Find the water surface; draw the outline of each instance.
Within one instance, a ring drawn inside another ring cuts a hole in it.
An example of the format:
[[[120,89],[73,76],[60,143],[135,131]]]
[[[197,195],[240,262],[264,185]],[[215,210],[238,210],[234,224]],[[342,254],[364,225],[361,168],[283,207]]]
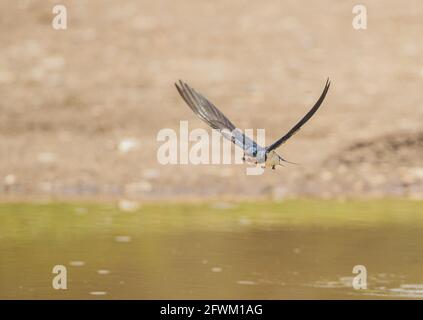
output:
[[[133,211],[121,211],[113,204],[40,203],[36,204],[0,204],[0,298],[105,299],[231,299],[366,298],[423,298],[423,202],[408,200],[348,201],[290,200],[282,202],[239,203],[163,204],[145,204]],[[63,265],[67,268],[68,290],[54,290],[52,285],[54,265]],[[353,269],[354,265],[365,265],[368,275],[366,291],[352,289]]]

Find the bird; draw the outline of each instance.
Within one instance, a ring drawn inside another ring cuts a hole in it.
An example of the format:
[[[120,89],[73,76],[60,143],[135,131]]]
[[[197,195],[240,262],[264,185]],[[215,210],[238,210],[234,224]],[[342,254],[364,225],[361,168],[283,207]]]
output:
[[[224,137],[243,149],[244,153],[243,161],[246,161],[246,155],[256,164],[263,165],[264,168],[272,168],[274,171],[277,165],[282,166],[282,162],[293,163],[282,158],[276,151],[277,149],[299,131],[304,124],[313,116],[320,107],[325,98],[330,86],[330,81],[328,77],[325,86],[318,100],[305,116],[300,120],[285,134],[280,138],[271,144],[264,147],[259,145],[253,140],[248,137],[231,122],[216,106],[200,93],[181,80],[175,84],[177,90],[184,101],[195,114],[212,128],[218,130]]]

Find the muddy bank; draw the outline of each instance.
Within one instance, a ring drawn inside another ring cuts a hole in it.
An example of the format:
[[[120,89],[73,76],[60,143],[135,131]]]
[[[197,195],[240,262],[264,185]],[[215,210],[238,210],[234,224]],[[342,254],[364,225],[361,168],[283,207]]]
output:
[[[399,196],[422,197],[421,122],[423,115],[421,88],[423,79],[423,46],[418,41],[423,31],[419,13],[423,10],[422,2],[411,1],[406,6],[392,0],[382,3],[364,1],[370,15],[367,30],[357,31],[351,27],[353,2],[326,1],[305,6],[296,2],[269,1],[265,4],[241,1],[204,3],[190,0],[179,3],[168,1],[94,1],[86,2],[62,1],[69,11],[68,30],[56,31],[51,26],[53,3],[39,0],[19,2],[8,0],[0,2],[0,10],[7,13],[0,21],[0,160],[0,197],[121,198],[259,197],[318,196]],[[291,140],[277,150],[287,159],[301,164],[266,172],[260,176],[247,176],[244,165],[162,166],[157,162],[157,133],[164,128],[178,130],[180,120],[188,120],[190,129],[205,128],[179,97],[173,84],[178,79],[183,79],[209,98],[240,128],[265,129],[268,143],[280,137],[309,109],[320,93],[327,77],[331,77],[332,85],[324,104],[313,119]]]

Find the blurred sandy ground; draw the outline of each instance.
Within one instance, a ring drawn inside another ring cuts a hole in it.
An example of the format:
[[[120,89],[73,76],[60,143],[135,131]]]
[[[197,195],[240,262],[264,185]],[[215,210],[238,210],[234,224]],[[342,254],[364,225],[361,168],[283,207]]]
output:
[[[29,1],[1,0],[0,5],[0,196],[21,198],[42,196],[107,198],[111,197],[144,198],[235,197],[268,196],[278,198],[289,196],[404,196],[418,198],[423,197],[423,94],[423,3],[419,1],[359,1],[368,7],[368,29],[359,31],[352,29],[352,8],[357,1],[191,1],[99,1],[60,1],[68,8],[68,30],[58,31],[52,28],[52,8],[57,1]],[[243,165],[177,166],[160,166],[156,159],[158,131],[163,128],[179,129],[179,120],[190,120],[190,129],[207,127],[194,116],[178,95],[172,83],[181,77],[209,98],[240,128],[265,128],[268,143],[286,132],[309,108],[319,95],[328,76],[333,83],[323,107],[305,128],[278,151],[288,159],[302,164],[267,171],[261,176],[247,176]],[[119,147],[130,147],[128,152],[119,151]]]

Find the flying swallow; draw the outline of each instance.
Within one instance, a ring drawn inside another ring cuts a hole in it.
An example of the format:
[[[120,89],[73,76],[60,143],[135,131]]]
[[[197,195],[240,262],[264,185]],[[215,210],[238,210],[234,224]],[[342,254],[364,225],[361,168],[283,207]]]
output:
[[[321,105],[330,87],[330,81],[327,79],[323,92],[317,101],[307,114],[294,126],[284,135],[269,146],[263,147],[259,145],[254,141],[248,137],[231,122],[217,107],[201,94],[196,91],[188,85],[180,80],[179,83],[175,83],[177,89],[182,98],[195,114],[212,128],[217,130],[225,137],[244,150],[244,161],[247,154],[256,163],[264,164],[264,167],[275,169],[276,165],[281,165],[281,162],[288,162],[274,151],[299,131],[304,124],[314,115]]]

